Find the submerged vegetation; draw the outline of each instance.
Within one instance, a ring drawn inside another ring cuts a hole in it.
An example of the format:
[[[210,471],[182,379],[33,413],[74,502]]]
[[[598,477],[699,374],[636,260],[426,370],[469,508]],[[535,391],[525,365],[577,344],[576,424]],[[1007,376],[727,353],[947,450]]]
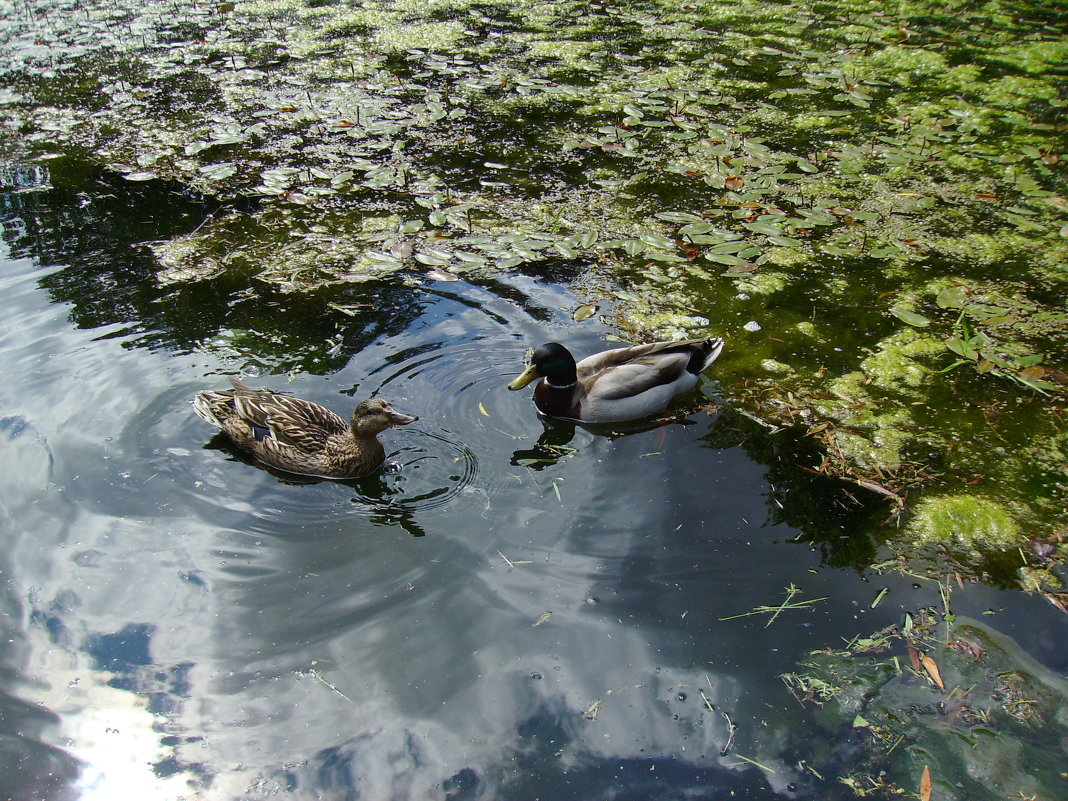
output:
[[[799,702],[813,707],[813,727],[830,735],[848,728],[852,742],[865,744],[858,758],[844,763],[839,750],[827,747],[833,738],[813,737],[800,762],[807,772],[821,778],[835,776],[859,797],[944,799],[948,801],[992,801],[1005,798],[1052,799],[1062,795],[1066,778],[1059,739],[1064,736],[1068,684],[1059,676],[1026,657],[1012,641],[977,620],[941,616],[932,608],[906,616],[906,623],[847,643],[843,647],[810,653],[798,671],[781,676]],[[924,786],[924,774],[930,787],[925,795],[908,793]]]

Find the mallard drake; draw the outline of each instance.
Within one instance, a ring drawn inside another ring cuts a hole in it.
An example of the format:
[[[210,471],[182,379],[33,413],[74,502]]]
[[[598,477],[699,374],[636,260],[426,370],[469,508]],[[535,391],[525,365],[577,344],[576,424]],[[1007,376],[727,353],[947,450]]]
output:
[[[205,390],[196,395],[193,402],[195,412],[205,420],[222,429],[236,445],[268,465],[291,473],[332,478],[356,478],[369,473],[385,460],[385,451],[376,435],[391,426],[413,423],[418,417],[394,411],[389,403],[379,398],[366,399],[358,405],[349,422],[321,405],[305,400],[264,390],[254,390],[231,376],[232,390]]]
[[[510,390],[518,390],[541,378],[534,391],[534,402],[540,412],[549,416],[589,423],[615,423],[638,419],[662,411],[675,396],[691,389],[697,384],[699,375],[721,354],[723,339],[713,339],[661,342],[608,350],[587,357],[577,363],[567,348],[556,342],[547,343],[529,352],[526,371],[507,385]]]

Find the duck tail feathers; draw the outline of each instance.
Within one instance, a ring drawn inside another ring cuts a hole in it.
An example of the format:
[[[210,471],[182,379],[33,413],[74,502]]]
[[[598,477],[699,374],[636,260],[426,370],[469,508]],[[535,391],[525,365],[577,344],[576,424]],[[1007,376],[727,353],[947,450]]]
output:
[[[696,344],[687,367],[688,372],[698,375],[710,366],[720,356],[724,343],[722,338],[717,337],[700,341]]]
[[[212,397],[209,392],[201,392],[194,396],[193,401],[193,408],[195,413],[207,422],[221,428],[221,422],[216,412],[217,399]]]

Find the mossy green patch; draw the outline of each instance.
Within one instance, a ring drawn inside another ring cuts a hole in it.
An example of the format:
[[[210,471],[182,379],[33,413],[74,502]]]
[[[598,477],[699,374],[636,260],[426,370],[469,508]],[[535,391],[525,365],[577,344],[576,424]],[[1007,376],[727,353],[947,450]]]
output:
[[[920,543],[929,544],[936,543],[961,546],[982,551],[1003,550],[1016,547],[1022,542],[1019,526],[1011,512],[997,501],[974,494],[930,495],[919,502],[908,523],[908,531]]]

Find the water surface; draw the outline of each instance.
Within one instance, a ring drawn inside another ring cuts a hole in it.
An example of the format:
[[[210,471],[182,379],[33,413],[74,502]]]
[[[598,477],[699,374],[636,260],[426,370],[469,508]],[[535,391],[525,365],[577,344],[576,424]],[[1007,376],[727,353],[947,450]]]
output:
[[[204,798],[467,799],[835,798],[846,791],[798,770],[794,750],[806,735],[805,713],[777,678],[804,653],[898,621],[902,609],[939,602],[935,586],[825,564],[849,540],[849,513],[809,521],[823,538],[814,546],[796,521],[804,507],[775,485],[782,461],[773,436],[716,404],[716,373],[665,422],[610,435],[539,422],[527,394],[504,389],[531,344],[563,338],[581,355],[605,346],[610,329],[596,319],[575,325],[569,312],[582,299],[564,282],[523,274],[491,285],[426,281],[397,289],[322,348],[320,370],[284,370],[284,357],[213,345],[208,326],[182,344],[173,330],[100,304],[59,302],[56,289],[76,280],[103,294],[116,267],[103,252],[53,264],[9,253],[0,270],[6,317],[0,329],[2,489],[0,743],[7,766],[0,791],[12,799]],[[271,474],[240,458],[191,410],[191,397],[259,361],[268,363],[250,382],[292,392],[346,413],[359,398],[377,392],[421,421],[384,435],[394,467],[356,482],[306,482]],[[986,587],[958,595],[959,611],[1014,608],[994,618],[1041,660],[1063,672],[1065,652],[1032,621],[1056,622],[1042,603]],[[793,584],[809,608],[723,620],[783,600]],[[317,330],[295,303],[273,307],[274,325]],[[882,586],[891,592],[875,610],[869,606]],[[124,276],[147,293],[152,281]]]

